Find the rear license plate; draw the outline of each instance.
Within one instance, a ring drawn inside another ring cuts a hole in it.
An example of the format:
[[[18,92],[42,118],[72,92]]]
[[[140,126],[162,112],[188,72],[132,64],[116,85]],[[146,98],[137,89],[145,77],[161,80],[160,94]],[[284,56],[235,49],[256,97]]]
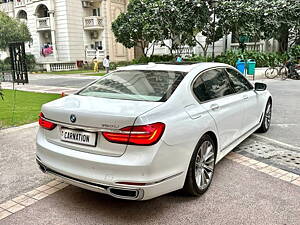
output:
[[[96,146],[97,134],[95,133],[88,132],[76,130],[61,128],[61,140],[67,142],[91,146]]]

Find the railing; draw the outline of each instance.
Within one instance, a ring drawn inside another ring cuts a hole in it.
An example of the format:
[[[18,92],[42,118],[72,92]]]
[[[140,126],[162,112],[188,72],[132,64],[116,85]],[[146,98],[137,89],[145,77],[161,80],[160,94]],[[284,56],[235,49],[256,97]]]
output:
[[[250,42],[252,43],[245,43],[246,45],[246,50],[249,51],[258,51],[263,52],[264,50],[264,44],[259,42],[260,43],[256,43]],[[237,50],[241,48],[239,48],[239,43],[232,43],[231,45],[231,49],[233,50]]]
[[[92,58],[96,57],[96,50],[92,49],[87,49],[86,52],[86,56],[90,58]],[[100,50],[99,53],[100,56],[104,56],[104,50]]]
[[[193,47],[185,46],[186,47],[182,47],[176,50],[176,53],[182,55],[192,55],[194,54],[194,50]]]
[[[103,21],[103,19],[101,17],[97,16],[91,16],[89,17],[85,17],[84,20],[84,28],[87,29],[100,29],[104,28]]]
[[[37,30],[49,30],[50,28],[50,19],[49,17],[45,17],[43,18],[37,18]]]
[[[14,7],[18,8],[16,7],[22,7],[33,2],[33,0],[14,0]]]
[[[50,70],[53,71],[63,71],[74,70],[78,69],[76,63],[52,63],[54,64],[50,64]]]
[[[13,2],[7,2],[9,3],[4,3],[0,4],[0,11],[7,13],[13,11]]]

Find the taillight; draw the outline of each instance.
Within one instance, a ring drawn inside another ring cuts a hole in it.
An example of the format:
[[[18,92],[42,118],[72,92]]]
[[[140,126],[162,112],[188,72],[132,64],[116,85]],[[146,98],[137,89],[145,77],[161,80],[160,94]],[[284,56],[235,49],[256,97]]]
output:
[[[163,133],[165,128],[165,124],[161,123],[155,123],[153,124],[137,126],[132,126],[126,127],[121,129],[116,132],[103,132],[102,134],[109,142],[125,144],[142,145],[152,145],[158,142],[161,137]]]
[[[48,130],[53,130],[56,126],[57,125],[49,121],[45,120],[45,118],[42,112],[39,114],[39,125],[44,128]]]

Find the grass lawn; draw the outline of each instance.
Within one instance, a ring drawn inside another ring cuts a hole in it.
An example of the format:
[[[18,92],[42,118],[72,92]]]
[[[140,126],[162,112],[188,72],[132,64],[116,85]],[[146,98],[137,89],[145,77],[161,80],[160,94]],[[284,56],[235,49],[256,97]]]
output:
[[[0,97],[0,128],[4,128],[13,126],[17,126],[37,121],[39,113],[40,113],[41,105],[45,103],[56,99],[60,97],[60,95],[56,94],[35,93],[31,92],[20,91],[16,91],[16,100],[14,118],[12,113],[13,109],[13,102],[14,90],[4,90],[4,102]]]
[[[93,73],[87,74],[83,74],[81,75],[94,76],[102,76],[106,74],[106,72],[100,72],[98,73]]]
[[[44,72],[44,74],[48,74],[61,75],[78,74],[94,76],[102,76],[106,74],[105,71],[101,71],[97,73],[93,73],[95,72],[92,70],[72,70],[70,71],[64,71],[48,72]]]

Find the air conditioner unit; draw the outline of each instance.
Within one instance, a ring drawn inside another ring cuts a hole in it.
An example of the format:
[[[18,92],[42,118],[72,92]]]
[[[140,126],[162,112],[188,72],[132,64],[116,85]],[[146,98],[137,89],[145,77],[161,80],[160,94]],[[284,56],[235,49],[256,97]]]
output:
[[[82,1],[82,4],[83,8],[90,8],[91,6],[91,2],[89,1]]]

